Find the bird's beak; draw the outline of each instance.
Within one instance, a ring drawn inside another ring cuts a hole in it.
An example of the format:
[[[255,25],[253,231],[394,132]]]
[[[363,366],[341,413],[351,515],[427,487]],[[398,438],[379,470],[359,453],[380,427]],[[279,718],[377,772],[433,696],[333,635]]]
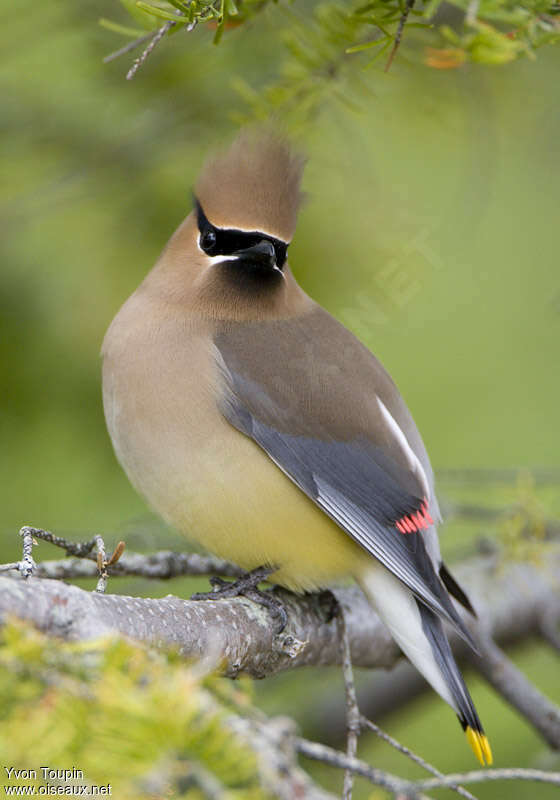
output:
[[[249,265],[272,270],[278,269],[276,261],[276,254],[274,246],[269,240],[263,239],[255,245],[235,252],[233,255]]]

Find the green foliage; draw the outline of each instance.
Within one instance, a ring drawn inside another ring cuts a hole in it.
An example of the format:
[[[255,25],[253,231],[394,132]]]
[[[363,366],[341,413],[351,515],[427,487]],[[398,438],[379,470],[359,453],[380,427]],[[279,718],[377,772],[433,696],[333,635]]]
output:
[[[310,20],[288,11],[291,24],[282,34],[282,40],[288,55],[281,67],[279,77],[260,92],[254,91],[248,82],[238,78],[233,79],[234,87],[247,104],[248,113],[236,115],[236,120],[241,124],[252,119],[265,120],[280,109],[283,119],[289,118],[293,128],[297,127],[316,115],[328,98],[334,98],[353,111],[359,108],[359,94],[370,91],[362,73],[353,74],[349,82],[350,61],[347,51],[357,40],[366,23],[360,13],[350,13],[342,7],[329,3],[318,5]],[[381,46],[376,53],[381,54],[384,50]]]
[[[314,116],[327,97],[335,97],[351,108],[356,104],[353,94],[371,83],[362,70],[374,64],[386,64],[389,51],[396,46],[400,25],[406,17],[405,0],[362,0],[360,4],[332,2],[297,7],[281,6],[289,22],[281,36],[286,53],[275,77],[263,91],[256,91],[248,83],[234,77],[235,88],[247,102],[250,113],[238,116],[237,121],[266,118],[272,111],[295,118],[296,123]],[[429,0],[411,9],[406,21],[400,58],[418,60],[435,69],[451,69],[460,67],[467,62],[491,65],[505,64],[523,56],[533,57],[538,47],[560,41],[560,4],[553,0],[452,0],[442,8],[442,0]],[[168,30],[169,35],[186,26],[190,31],[198,22],[215,28],[214,42],[218,42],[226,29],[242,25],[269,4],[266,0],[119,0],[129,14],[148,29],[165,21],[174,23]],[[104,26],[119,30],[117,24],[102,20]],[[121,26],[120,31],[126,35],[127,31]]]
[[[236,0],[171,0],[167,2],[163,0],[119,0],[128,12],[148,30],[153,28],[154,22],[160,25],[164,22],[172,22],[173,26],[169,30],[170,35],[185,27],[191,31],[196,24],[208,24],[216,28],[214,43],[218,42],[227,24],[236,25],[240,24],[265,6],[268,0],[245,0],[237,6]]]
[[[541,563],[551,549],[557,547],[557,541],[547,541],[546,527],[549,516],[547,508],[538,496],[536,491],[534,478],[529,471],[522,471],[518,478],[516,501],[511,510],[501,521],[497,539],[500,544],[504,561],[515,561],[523,563]]]
[[[112,784],[112,794],[120,800],[153,797],[157,787],[158,796],[197,799],[209,784],[219,787],[225,800],[264,800],[267,795],[261,787],[257,758],[250,742],[236,731],[233,735],[232,719],[252,707],[243,684],[227,682],[185,665],[180,659],[114,639],[99,640],[85,645],[66,644],[46,637],[19,621],[4,626],[0,641],[0,746],[4,763],[24,770],[45,765],[65,767],[71,764],[83,771],[86,782],[101,785]]]

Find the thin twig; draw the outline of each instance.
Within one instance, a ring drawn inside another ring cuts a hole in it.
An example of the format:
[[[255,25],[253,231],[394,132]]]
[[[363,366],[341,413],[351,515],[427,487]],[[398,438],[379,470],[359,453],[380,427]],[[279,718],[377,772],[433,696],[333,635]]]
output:
[[[560,708],[538,690],[510,660],[492,639],[490,635],[479,630],[473,633],[480,654],[469,654],[470,659],[477,670],[506,701],[520,712],[536,729],[553,750],[560,750]]]
[[[410,12],[414,6],[416,0],[407,0],[405,8],[400,18],[398,28],[395,36],[394,43],[384,70],[387,73],[390,68],[400,44],[404,27]]]
[[[549,772],[535,769],[515,768],[505,768],[503,769],[491,769],[474,771],[466,773],[449,774],[441,778],[436,778],[419,781],[415,785],[420,790],[429,790],[441,787],[448,787],[452,784],[463,783],[467,784],[489,782],[504,780],[519,780],[545,783],[560,786],[560,772]]]
[[[216,575],[235,578],[244,575],[243,570],[235,565],[220,559],[195,553],[182,553],[170,551],[161,551],[151,554],[143,554],[127,552],[117,564],[111,563],[107,565],[109,575],[114,577],[137,576],[152,579],[168,579],[185,576],[211,576]],[[40,578],[65,579],[95,577],[97,573],[96,558],[95,554],[90,554],[81,558],[72,558],[44,561],[39,563],[34,574]]]
[[[18,565],[18,570],[22,576],[22,577],[27,578],[32,575],[36,565],[32,555],[34,529],[24,525],[19,532],[23,540],[23,551],[22,560]]]
[[[362,726],[370,730],[397,750],[427,771],[437,777],[444,778],[444,774],[428,762],[392,737],[365,716],[361,715],[360,720]],[[448,787],[456,792],[467,800],[477,800],[474,796],[462,787],[454,784]]]
[[[167,20],[153,35],[148,45],[133,63],[126,76],[126,80],[131,80],[155,48],[163,38],[177,23],[172,20]],[[192,32],[198,23],[198,17],[184,27],[187,32]],[[177,10],[177,16],[180,17],[184,16],[183,12]]]
[[[161,551],[150,554],[127,553],[123,555],[124,543],[120,541],[106,564],[109,576],[133,575],[154,579],[167,579],[183,576],[199,576],[218,575],[235,578],[243,576],[245,572],[236,565],[219,558],[195,553],[179,553],[171,551]],[[74,542],[43,529],[27,527],[21,529],[27,531],[34,538],[42,540],[61,548],[70,556],[75,557],[59,560],[47,560],[35,565],[32,573],[40,578],[63,579],[94,577],[98,575],[96,548],[97,540],[96,536],[84,542]],[[22,561],[0,565],[0,573],[19,569]]]
[[[346,755],[350,758],[355,758],[357,753],[357,744],[361,726],[360,721],[361,717],[357,701],[352,664],[349,638],[344,616],[344,608],[339,603],[337,619],[340,635],[342,662],[342,669],[345,687],[346,709],[347,741]],[[342,796],[343,800],[352,800],[354,777],[352,770],[345,770]]]
[[[29,531],[33,537],[47,542],[65,550],[68,555],[75,556],[79,558],[90,557],[91,552],[96,545],[96,536],[84,542],[73,542],[57,535],[49,531],[32,527],[21,528],[20,534],[25,530]],[[95,561],[97,557],[93,557]]]
[[[296,751],[306,757],[329,765],[338,768],[351,771],[355,774],[365,778],[375,785],[380,786],[400,796],[413,799],[424,797],[419,791],[414,784],[392,774],[372,767],[362,760],[349,757],[345,754],[330,747],[298,737],[297,736],[294,743]]]
[[[99,576],[95,591],[102,594],[106,591],[108,576],[108,567],[116,564],[122,556],[125,548],[125,543],[120,540],[109,558],[107,558],[105,546],[103,538],[98,535],[95,537],[97,547],[96,564]]]
[[[424,791],[442,787],[453,788],[460,784],[491,782],[503,780],[520,780],[545,783],[560,786],[560,772],[549,772],[541,770],[518,768],[490,769],[461,773],[451,774],[413,782],[405,780],[386,772],[370,767],[367,763],[355,758],[349,758],[343,753],[332,748],[301,738],[295,738],[295,749],[304,756],[341,769],[350,770],[375,784],[407,798],[422,798]]]
[[[103,594],[106,590],[108,574],[107,571],[107,559],[104,541],[100,534],[95,537],[96,541],[97,553],[97,567],[99,576],[95,591]]]
[[[135,60],[126,75],[126,80],[130,80],[133,79],[136,73],[156,47],[161,40],[176,23],[174,21],[168,20],[160,27],[150,41],[148,45],[139,56]],[[179,15],[182,12],[178,12]]]
[[[108,63],[129,52],[135,49],[154,37],[157,31],[151,31],[125,45],[117,50],[109,54],[102,59],[104,63]]]

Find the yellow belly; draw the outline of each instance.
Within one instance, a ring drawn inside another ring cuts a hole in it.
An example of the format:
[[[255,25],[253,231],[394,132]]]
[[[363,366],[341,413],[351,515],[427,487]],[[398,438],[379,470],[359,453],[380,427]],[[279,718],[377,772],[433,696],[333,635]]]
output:
[[[186,337],[179,323],[147,332],[141,325],[121,336],[118,326],[119,318],[129,312],[130,300],[114,323],[105,350],[104,375],[104,400],[107,423],[117,455],[134,486],[170,524],[220,557],[230,560],[247,570],[266,564],[279,565],[271,580],[297,591],[316,590],[344,576],[360,574],[372,559],[279,470],[259,446],[228,424],[217,408],[216,372],[209,339],[197,343],[194,337]],[[181,338],[181,347],[175,347],[173,358],[161,357],[167,350],[156,336]],[[127,356],[114,357],[125,347]]]
[[[117,454],[132,483],[156,511],[175,528],[211,552],[248,570],[264,565],[279,565],[271,580],[295,591],[313,591],[346,576],[359,575],[372,559],[295,485],[256,443],[235,429],[214,408],[213,413],[197,413],[195,422],[185,418],[182,426],[170,428],[165,425],[166,414],[116,414],[110,424]]]
[[[190,484],[184,504],[172,522],[176,527],[211,551],[249,570],[264,564],[278,565],[278,570],[271,576],[271,580],[295,591],[311,591],[325,586],[340,578],[361,573],[371,558],[299,489],[256,444],[233,429],[230,435],[237,440],[233,452],[198,454],[198,478]]]

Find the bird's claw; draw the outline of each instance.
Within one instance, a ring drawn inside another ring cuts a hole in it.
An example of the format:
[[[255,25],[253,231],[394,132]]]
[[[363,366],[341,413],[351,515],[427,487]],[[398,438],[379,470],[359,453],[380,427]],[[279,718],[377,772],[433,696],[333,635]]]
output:
[[[219,577],[211,577],[210,582],[213,588],[210,592],[200,592],[192,595],[191,600],[199,601],[204,600],[216,600],[243,596],[268,609],[276,624],[275,634],[281,633],[286,626],[288,618],[287,613],[281,600],[267,591],[260,590],[257,585],[275,571],[276,567],[259,567],[247,573],[235,581],[227,581]]]

